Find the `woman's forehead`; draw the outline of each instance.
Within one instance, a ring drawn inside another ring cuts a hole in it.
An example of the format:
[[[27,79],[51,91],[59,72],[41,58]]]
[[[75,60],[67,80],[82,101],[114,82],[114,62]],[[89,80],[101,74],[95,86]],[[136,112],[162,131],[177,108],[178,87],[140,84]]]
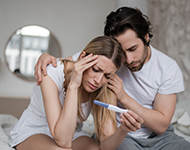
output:
[[[112,61],[112,60],[104,56],[100,55],[99,55],[98,59],[98,63],[95,65],[105,73],[107,73],[111,74],[115,73],[117,69],[116,66]]]

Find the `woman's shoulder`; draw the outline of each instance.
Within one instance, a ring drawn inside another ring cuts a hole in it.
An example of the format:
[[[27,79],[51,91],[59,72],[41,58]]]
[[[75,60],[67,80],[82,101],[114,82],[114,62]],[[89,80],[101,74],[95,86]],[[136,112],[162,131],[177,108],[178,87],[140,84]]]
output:
[[[47,67],[47,74],[50,72],[60,72],[64,73],[62,72],[64,68],[64,65],[61,59],[56,59],[57,63],[57,67],[55,67],[51,64],[50,63]]]
[[[64,81],[65,81],[64,66],[63,62],[61,61],[63,60],[57,59],[57,67],[55,67],[51,64],[50,63],[47,67],[47,75],[55,82],[59,89],[60,89],[64,86],[62,86]]]

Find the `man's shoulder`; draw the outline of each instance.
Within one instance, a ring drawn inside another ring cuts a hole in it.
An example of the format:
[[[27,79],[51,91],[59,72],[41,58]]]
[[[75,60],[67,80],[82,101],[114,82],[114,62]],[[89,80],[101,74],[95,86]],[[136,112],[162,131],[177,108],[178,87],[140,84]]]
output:
[[[176,63],[176,61],[172,58],[163,52],[151,46],[151,50],[154,56],[153,55],[154,59],[152,60],[156,61],[160,62],[159,63],[167,65]]]

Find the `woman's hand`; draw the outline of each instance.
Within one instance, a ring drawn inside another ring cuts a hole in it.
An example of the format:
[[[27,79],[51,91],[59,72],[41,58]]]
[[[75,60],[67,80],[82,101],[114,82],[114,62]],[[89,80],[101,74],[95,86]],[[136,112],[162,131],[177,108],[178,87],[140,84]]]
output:
[[[47,71],[46,69],[47,65],[51,64],[51,62],[54,67],[58,66],[57,65],[57,62],[55,57],[48,54],[49,53],[45,53],[41,55],[38,60],[35,66],[35,78],[38,86],[42,80],[42,72],[43,70],[43,75],[45,76],[47,75]]]
[[[85,57],[80,59],[79,61],[75,63],[73,68],[70,83],[69,81],[69,86],[75,87],[77,88],[81,85],[83,72],[89,68],[91,67],[98,62],[97,57],[98,59],[98,55],[89,54],[89,55]]]
[[[132,111],[130,110],[127,112],[123,112],[125,113],[120,114],[121,119],[120,120],[121,124],[121,128],[125,131],[128,132],[132,131],[136,131],[141,128],[141,124],[143,124],[143,122],[144,122],[142,118]]]
[[[141,124],[143,123],[143,119],[139,116],[130,110],[126,113],[127,112],[120,114],[121,118],[120,120],[121,124],[119,128],[118,127],[114,134],[114,130],[111,130],[112,124],[112,122],[109,123],[111,124],[107,124],[107,129],[106,127],[105,134],[107,131],[107,137],[105,138],[100,139],[100,149],[107,150],[114,150],[118,149],[118,148],[126,137],[127,133],[131,131],[135,131],[141,128]]]

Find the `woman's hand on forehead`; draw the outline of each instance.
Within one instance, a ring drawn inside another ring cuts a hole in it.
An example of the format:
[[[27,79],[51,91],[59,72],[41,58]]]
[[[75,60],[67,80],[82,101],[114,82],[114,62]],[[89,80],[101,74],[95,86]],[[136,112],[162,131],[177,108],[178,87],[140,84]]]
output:
[[[98,61],[98,55],[89,54],[89,55],[81,59],[77,62],[74,65],[72,73],[71,80],[70,84],[74,84],[77,88],[79,87],[82,81],[82,76],[84,71],[96,64]]]

